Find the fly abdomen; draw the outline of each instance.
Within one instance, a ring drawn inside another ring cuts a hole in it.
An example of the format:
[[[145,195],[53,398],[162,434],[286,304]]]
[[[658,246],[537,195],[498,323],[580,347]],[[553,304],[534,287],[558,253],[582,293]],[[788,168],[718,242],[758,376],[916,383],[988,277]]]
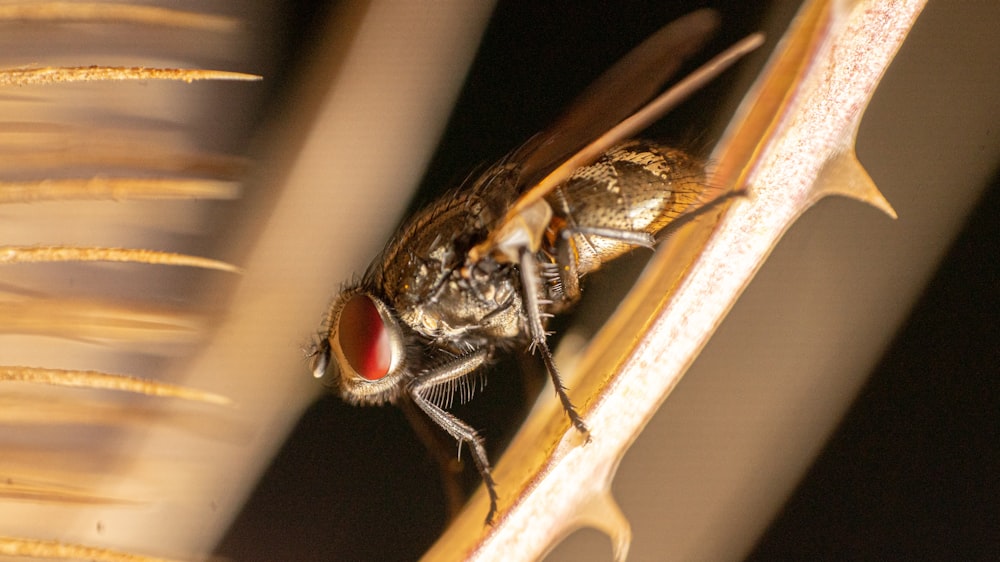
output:
[[[704,166],[699,160],[681,150],[643,141],[631,141],[611,149],[593,164],[578,169],[564,185],[547,197],[555,215],[547,236],[560,265],[572,267],[577,277],[600,268],[603,264],[639,246],[651,245],[656,234],[676,218],[699,203],[705,188]],[[574,263],[562,263],[568,259]]]

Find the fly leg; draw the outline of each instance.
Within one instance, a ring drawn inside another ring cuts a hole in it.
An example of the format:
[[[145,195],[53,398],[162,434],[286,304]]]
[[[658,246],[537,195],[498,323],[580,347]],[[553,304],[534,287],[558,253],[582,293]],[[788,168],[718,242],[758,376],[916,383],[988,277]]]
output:
[[[540,287],[540,275],[537,259],[533,253],[527,250],[522,250],[520,257],[520,269],[525,308],[531,340],[531,349],[539,350],[556,392],[562,405],[574,427],[584,435],[589,435],[589,431],[570,399],[562,382],[546,340],[547,334],[544,329],[542,318],[543,314],[540,307],[542,303],[539,298]]]
[[[586,235],[603,237],[639,247],[653,248],[656,242],[653,236],[646,232],[602,227],[577,226],[564,228],[557,244],[557,262],[560,279],[563,289],[564,298],[570,303],[574,302],[581,296],[579,280],[582,274],[579,269],[579,264],[573,236],[578,235]]]
[[[438,466],[439,473],[447,504],[447,516],[449,521],[455,518],[465,503],[466,497],[461,479],[462,469],[460,459],[456,458],[454,451],[454,442],[450,435],[442,433],[435,423],[415,405],[407,394],[398,403],[412,429],[423,444]]]
[[[657,242],[668,237],[685,225],[705,214],[715,209],[724,203],[728,202],[732,199],[740,198],[748,196],[748,190],[744,187],[742,188],[728,191],[705,203],[695,208],[681,214],[657,233]]]
[[[416,405],[435,423],[459,442],[460,448],[463,443],[468,446],[477,469],[486,487],[490,500],[490,508],[486,518],[486,523],[491,525],[497,509],[498,498],[488,458],[481,438],[473,428],[442,408],[439,403],[446,401],[439,398],[454,390],[448,387],[456,381],[468,375],[484,365],[489,355],[488,349],[481,349],[460,357],[422,374],[409,383],[407,388],[408,394]]]
[[[568,226],[561,231],[556,250],[556,257],[560,279],[563,289],[564,298],[569,302],[573,302],[580,297],[579,278],[584,274],[600,267],[600,263],[592,264],[585,271],[581,271],[574,237],[578,235],[602,237],[637,247],[653,248],[658,241],[666,238],[688,223],[731,199],[746,196],[746,190],[741,189],[727,192],[691,210],[682,213],[658,232],[657,237],[647,232],[596,226],[578,225]]]

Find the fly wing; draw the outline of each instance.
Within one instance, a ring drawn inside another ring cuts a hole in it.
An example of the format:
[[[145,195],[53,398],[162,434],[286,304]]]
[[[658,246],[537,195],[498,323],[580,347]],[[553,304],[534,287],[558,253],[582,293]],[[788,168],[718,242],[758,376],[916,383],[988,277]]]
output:
[[[523,186],[531,186],[569,156],[619,123],[656,94],[687,58],[698,52],[718,27],[720,18],[714,10],[702,9],[686,15],[660,29],[606,71],[574,101],[572,105],[548,128],[530,139],[510,156],[510,161],[519,165],[519,180]]]
[[[537,250],[551,216],[551,209],[543,198],[570,177],[575,170],[592,163],[604,153],[647,127],[734,62],[763,43],[763,35],[753,34],[738,42],[638,109],[679,65],[683,57],[657,51],[675,45],[700,46],[716,24],[716,14],[709,10],[702,10],[688,15],[663,28],[630,53],[597,81],[552,128],[530,140],[513,154],[510,163],[520,164],[518,181],[522,193],[485,240],[468,251],[467,262],[474,263],[486,255],[493,255],[502,260],[516,262],[522,249]],[[654,72],[657,63],[671,67],[669,73]],[[623,105],[615,97],[620,90],[627,99]]]

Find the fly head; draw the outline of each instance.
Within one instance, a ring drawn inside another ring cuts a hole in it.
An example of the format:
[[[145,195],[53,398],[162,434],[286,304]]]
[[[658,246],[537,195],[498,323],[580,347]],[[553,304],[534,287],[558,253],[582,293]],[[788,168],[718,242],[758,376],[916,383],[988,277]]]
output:
[[[362,287],[344,289],[331,306],[319,339],[310,351],[312,374],[334,389],[347,403],[373,405],[392,402],[403,392],[406,369],[405,345],[402,331],[393,311],[385,302]]]

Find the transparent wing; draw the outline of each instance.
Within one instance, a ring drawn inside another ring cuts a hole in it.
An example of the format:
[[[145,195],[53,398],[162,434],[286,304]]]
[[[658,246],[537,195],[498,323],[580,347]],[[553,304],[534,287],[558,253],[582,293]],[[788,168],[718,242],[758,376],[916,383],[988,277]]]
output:
[[[548,128],[530,139],[510,156],[510,160],[519,164],[521,185],[533,185],[569,156],[622,121],[662,89],[664,83],[675,74],[685,60],[700,50],[719,26],[719,16],[714,10],[702,9],[686,15],[660,29],[606,71],[574,101],[572,105]]]
[[[520,165],[518,181],[522,187],[522,193],[486,239],[468,252],[468,261],[473,263],[489,253],[512,263],[523,248],[536,249],[551,216],[551,210],[542,199],[579,168],[590,164],[611,148],[637,134],[740,58],[762,44],[763,36],[755,33],[738,42],[644,105],[689,55],[702,45],[717,24],[717,16],[712,10],[701,10],[688,15],[664,27],[627,55],[596,81],[551,128],[531,139],[511,156],[511,162]]]

